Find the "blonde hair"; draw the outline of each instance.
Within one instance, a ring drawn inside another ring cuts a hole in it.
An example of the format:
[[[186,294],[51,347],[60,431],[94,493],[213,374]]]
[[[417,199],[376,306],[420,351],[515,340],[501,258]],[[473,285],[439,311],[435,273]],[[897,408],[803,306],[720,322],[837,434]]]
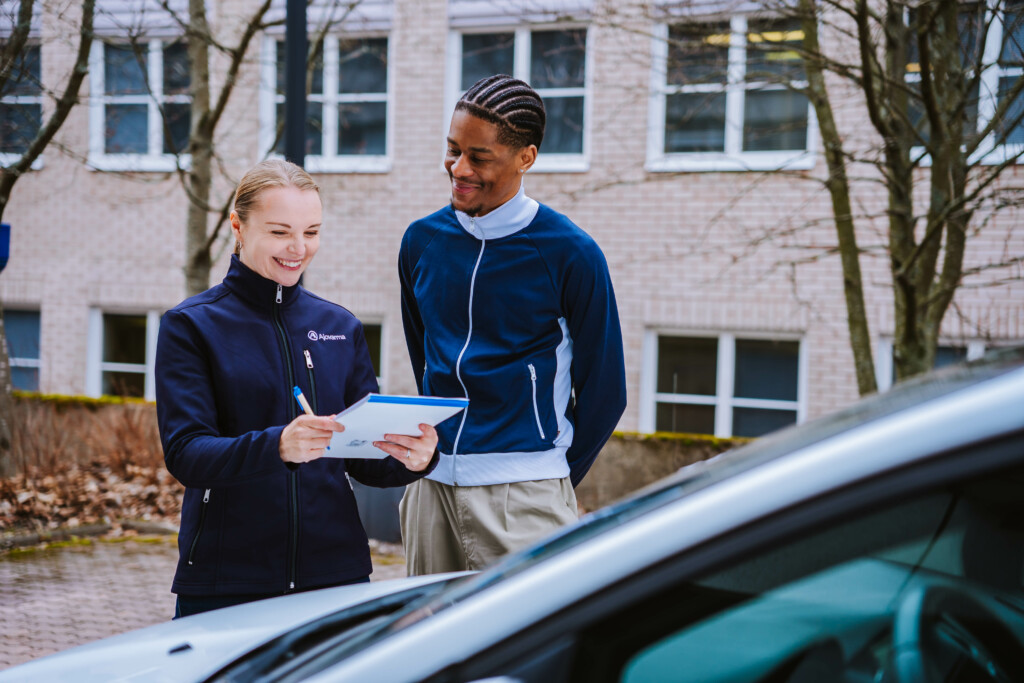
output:
[[[258,163],[247,171],[239,182],[234,199],[234,210],[240,222],[246,222],[250,214],[257,206],[261,195],[265,190],[280,187],[295,187],[301,190],[311,190],[320,193],[320,188],[309,174],[296,164],[278,159],[269,159]],[[240,254],[240,243],[236,241],[234,253]]]

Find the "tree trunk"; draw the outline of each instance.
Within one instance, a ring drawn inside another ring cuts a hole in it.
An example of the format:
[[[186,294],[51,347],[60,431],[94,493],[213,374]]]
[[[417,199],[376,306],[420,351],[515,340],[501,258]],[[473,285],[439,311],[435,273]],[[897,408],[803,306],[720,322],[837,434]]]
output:
[[[192,98],[191,105],[191,128],[189,146],[191,161],[187,190],[189,197],[186,234],[186,263],[185,268],[187,295],[191,296],[206,290],[209,286],[211,259],[208,243],[208,226],[209,204],[212,180],[213,144],[211,120],[208,35],[210,31],[206,16],[205,0],[189,0],[190,24],[190,34],[187,49],[190,63]]]
[[[836,125],[820,61],[816,57],[821,55],[818,31],[818,21],[815,0],[800,0],[801,23],[804,34],[804,47],[809,56],[804,60],[808,79],[808,96],[816,112],[829,175],[826,185],[831,198],[843,273],[844,292],[847,311],[849,339],[853,354],[859,394],[863,396],[875,392],[877,388],[870,333],[864,300],[859,249],[857,243],[850,199],[850,188],[846,173],[842,139]]]

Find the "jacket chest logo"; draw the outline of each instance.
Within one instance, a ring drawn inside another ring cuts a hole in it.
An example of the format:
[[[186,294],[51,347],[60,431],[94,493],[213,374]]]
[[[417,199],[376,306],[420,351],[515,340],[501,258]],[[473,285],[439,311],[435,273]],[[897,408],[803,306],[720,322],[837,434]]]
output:
[[[346,340],[347,338],[345,334],[337,335],[319,333],[314,330],[309,330],[307,335],[308,339],[315,342],[318,341],[331,341]]]

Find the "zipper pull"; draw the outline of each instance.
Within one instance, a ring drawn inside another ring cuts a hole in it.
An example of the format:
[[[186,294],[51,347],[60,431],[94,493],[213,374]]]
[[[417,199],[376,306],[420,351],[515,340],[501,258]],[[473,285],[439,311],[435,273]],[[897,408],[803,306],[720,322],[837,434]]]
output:
[[[207,488],[209,489],[205,489],[203,500],[202,502],[205,504],[209,502],[210,497],[211,489]]]
[[[531,380],[536,381],[537,377],[537,376],[534,365],[529,363],[528,367],[530,371]]]
[[[312,361],[310,352],[308,349],[304,349],[303,352],[305,359],[306,363],[306,367],[311,370],[315,368]]]
[[[276,292],[276,304],[282,304],[282,285],[277,283]]]

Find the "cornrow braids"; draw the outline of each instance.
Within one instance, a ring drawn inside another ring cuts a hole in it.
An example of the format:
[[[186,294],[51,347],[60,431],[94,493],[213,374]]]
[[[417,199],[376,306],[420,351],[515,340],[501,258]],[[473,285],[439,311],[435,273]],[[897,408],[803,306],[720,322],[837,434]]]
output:
[[[504,74],[498,74],[481,79],[468,89],[456,105],[456,110],[462,110],[498,126],[498,142],[518,149],[533,145],[539,149],[544,135],[546,116],[542,99],[527,83]]]

